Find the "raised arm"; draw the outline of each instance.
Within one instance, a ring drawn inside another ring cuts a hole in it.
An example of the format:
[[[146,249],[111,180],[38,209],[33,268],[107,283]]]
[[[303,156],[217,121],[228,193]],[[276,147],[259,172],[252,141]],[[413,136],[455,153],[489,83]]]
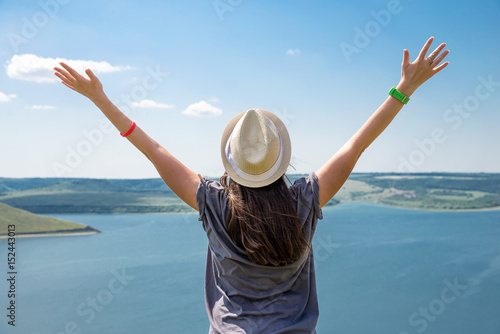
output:
[[[338,192],[349,176],[362,153],[386,128],[391,122],[404,105],[401,101],[390,95],[385,101],[372,115],[360,129],[342,147],[339,151],[334,154],[330,160],[317,171],[319,186],[319,193],[320,207],[322,207]],[[439,65],[449,52],[448,50],[441,52],[447,44],[443,43],[438,47],[426,58],[426,55],[433,41],[433,36],[426,42],[419,55],[413,63],[410,63],[410,56],[408,50],[404,50],[401,79],[396,89],[408,97],[412,95],[415,90],[426,81],[447,66],[448,62]]]
[[[199,182],[198,175],[185,166],[173,156],[164,148],[150,137],[137,125],[132,133],[126,137],[139,150],[152,162],[164,181],[175,194],[194,209],[198,210],[196,198],[196,193]],[[108,99],[103,90],[103,86],[98,79],[89,68],[85,71],[88,76],[88,79],[66,64],[60,63],[63,68],[54,68],[56,76],[61,79],[63,84],[90,99],[103,113],[119,131],[121,133],[125,133],[130,129],[133,122]]]

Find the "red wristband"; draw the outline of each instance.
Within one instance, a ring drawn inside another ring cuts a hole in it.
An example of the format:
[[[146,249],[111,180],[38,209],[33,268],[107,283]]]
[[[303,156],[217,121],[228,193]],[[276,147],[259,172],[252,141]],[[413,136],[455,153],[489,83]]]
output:
[[[120,134],[122,137],[126,137],[132,133],[136,126],[136,124],[134,121],[131,126],[127,132],[125,133],[120,133]]]

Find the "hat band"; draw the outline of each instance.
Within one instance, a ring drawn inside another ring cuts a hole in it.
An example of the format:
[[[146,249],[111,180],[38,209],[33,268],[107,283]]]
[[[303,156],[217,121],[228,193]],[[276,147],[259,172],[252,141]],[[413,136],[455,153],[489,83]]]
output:
[[[231,154],[230,145],[229,145],[232,135],[229,138],[226,144],[225,152],[227,160],[228,160],[231,166],[238,176],[242,177],[246,180],[256,182],[264,181],[270,178],[274,175],[276,171],[278,171],[281,165],[283,158],[283,143],[280,134],[278,133],[280,141],[280,153],[274,165],[267,171],[263,173],[259,174],[250,174],[240,169],[234,160]]]

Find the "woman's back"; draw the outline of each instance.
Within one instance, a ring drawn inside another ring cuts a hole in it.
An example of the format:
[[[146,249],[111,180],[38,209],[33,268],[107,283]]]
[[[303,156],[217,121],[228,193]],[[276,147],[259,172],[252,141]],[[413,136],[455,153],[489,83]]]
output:
[[[299,259],[289,265],[281,266],[262,265],[251,261],[244,250],[234,242],[227,230],[227,220],[230,210],[227,191],[220,183],[203,179],[198,189],[197,198],[200,216],[209,241],[205,282],[205,300],[211,326],[210,333],[282,333],[286,332],[305,333],[313,333],[318,317],[318,312],[313,255],[308,247]],[[302,222],[304,235],[310,244],[318,219],[322,218],[319,201],[317,176],[313,173],[308,177],[297,180],[291,188],[296,211]]]

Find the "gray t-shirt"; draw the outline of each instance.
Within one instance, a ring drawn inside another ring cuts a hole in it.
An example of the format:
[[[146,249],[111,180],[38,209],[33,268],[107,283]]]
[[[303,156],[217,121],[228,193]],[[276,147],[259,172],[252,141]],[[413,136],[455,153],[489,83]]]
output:
[[[210,333],[314,333],[319,314],[316,287],[313,253],[309,251],[291,265],[277,267],[252,263],[247,256],[245,250],[237,246],[227,233],[228,199],[223,187],[217,182],[202,178],[197,191],[197,201],[201,220],[208,237],[208,247],[205,282],[205,301],[210,324]],[[296,204],[296,210],[304,225],[307,239],[311,243],[318,219],[322,219],[322,213],[319,207],[319,197],[317,177],[315,173],[311,173],[308,177],[300,178],[290,187]]]

